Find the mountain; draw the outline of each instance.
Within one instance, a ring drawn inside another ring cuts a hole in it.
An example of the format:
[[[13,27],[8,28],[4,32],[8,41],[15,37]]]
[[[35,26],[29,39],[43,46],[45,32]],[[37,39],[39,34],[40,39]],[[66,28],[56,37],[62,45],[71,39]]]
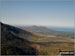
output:
[[[1,27],[1,54],[4,55],[36,55],[37,53],[36,52],[37,50],[31,46],[32,43],[31,42],[27,40],[27,38],[31,38],[33,36],[32,33],[29,32],[15,27],[11,26],[6,24],[0,23]],[[23,35],[24,38],[22,38]],[[25,38],[26,38],[26,39],[25,40]]]
[[[45,35],[54,35],[58,37],[69,37],[67,38],[71,37],[69,38],[74,38],[74,33],[66,32],[53,30],[48,28],[48,27],[43,26],[39,26],[33,25],[35,26],[17,26],[20,28],[24,30],[26,30],[31,31],[31,32],[40,34]]]
[[[40,55],[58,55],[59,53],[59,49],[62,50],[73,51],[74,49],[74,39],[70,38],[57,37],[56,35],[46,35],[39,33],[39,34],[23,29],[18,27],[18,28],[13,26],[2,23],[0,23],[0,25],[1,31],[0,29],[1,33],[1,55],[37,55],[35,56]],[[37,27],[39,31],[39,29],[43,31],[42,32],[46,29],[46,30],[45,34],[48,30],[47,28],[42,26],[38,27],[34,26],[35,29],[36,27],[35,31],[37,31]],[[32,29],[34,30],[33,27]]]

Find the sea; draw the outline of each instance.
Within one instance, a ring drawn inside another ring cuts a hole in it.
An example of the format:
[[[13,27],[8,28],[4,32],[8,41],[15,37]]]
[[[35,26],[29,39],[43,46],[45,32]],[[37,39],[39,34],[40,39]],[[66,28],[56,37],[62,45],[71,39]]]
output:
[[[74,33],[75,29],[75,28],[71,28],[59,27],[52,27],[48,26],[48,28],[54,30],[58,31],[69,32]]]

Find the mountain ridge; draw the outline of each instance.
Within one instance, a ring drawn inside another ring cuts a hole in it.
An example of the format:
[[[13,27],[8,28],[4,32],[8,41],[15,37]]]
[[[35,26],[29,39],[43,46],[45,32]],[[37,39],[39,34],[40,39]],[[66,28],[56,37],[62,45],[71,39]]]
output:
[[[59,54],[58,50],[59,52],[59,49],[68,50],[73,50],[74,48],[74,43],[72,38],[68,38],[58,37],[52,35],[46,36],[44,36],[40,34],[40,35],[26,30],[19,28],[9,25],[2,23],[1,24],[1,55],[37,55],[35,56],[40,55],[55,55]]]
[[[25,30],[30,31],[34,33],[45,35],[56,35],[58,37],[62,36],[63,37],[67,37],[74,38],[74,33],[65,32],[61,31],[57,31],[52,29],[50,29],[44,26],[39,26],[33,25],[35,26],[17,26],[17,27],[22,29]]]
[[[15,28],[15,27],[6,24],[1,23],[1,55],[36,55],[36,49],[29,45],[31,45],[31,42],[24,38],[24,39],[20,37],[20,36],[18,35],[21,31],[23,34],[25,33],[25,34],[27,34],[32,36],[32,34],[30,32],[24,31],[24,33],[23,33],[23,30],[20,29],[18,28]],[[13,30],[14,34],[11,33]],[[24,35],[25,36],[25,35]],[[27,36],[26,37],[27,37]],[[29,37],[29,36],[28,37]],[[33,52],[32,52],[33,51]]]

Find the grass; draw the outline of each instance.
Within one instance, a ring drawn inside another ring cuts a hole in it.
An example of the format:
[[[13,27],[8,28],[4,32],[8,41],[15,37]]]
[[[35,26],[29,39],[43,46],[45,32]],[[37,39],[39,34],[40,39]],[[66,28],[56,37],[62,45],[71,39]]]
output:
[[[35,36],[35,37],[31,39],[31,41],[36,42],[43,43],[44,45],[38,44],[36,45],[41,47],[40,48],[34,47],[38,49],[36,50],[38,50],[40,55],[59,55],[59,49],[62,50],[69,51],[73,51],[74,49],[74,40],[70,38],[56,37],[49,37],[39,36]],[[50,42],[51,43],[44,43],[46,42]],[[56,42],[54,44],[52,42]],[[46,44],[47,44],[47,45],[46,46]]]
[[[46,46],[40,45],[40,48],[38,48],[40,56],[41,55],[58,55],[59,53],[59,49],[62,50],[69,51],[73,51],[74,49],[73,44],[72,46],[68,46],[68,44],[64,45],[63,44],[59,44],[59,47],[58,45],[54,46],[55,45],[50,45]],[[66,45],[67,45],[67,46],[66,47]]]
[[[36,36],[38,35],[34,36],[31,40],[30,38],[30,41],[39,42],[74,42],[74,39],[65,37],[66,38],[62,37],[53,37],[41,36]]]

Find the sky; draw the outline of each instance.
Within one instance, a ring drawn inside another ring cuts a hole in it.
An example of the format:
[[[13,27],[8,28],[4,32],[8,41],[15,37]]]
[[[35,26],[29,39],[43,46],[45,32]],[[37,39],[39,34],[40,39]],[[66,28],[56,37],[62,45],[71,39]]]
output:
[[[3,0],[1,3],[1,22],[8,24],[15,25],[35,25],[50,26],[65,27],[69,27],[73,28],[74,26],[74,2],[70,0],[64,0],[58,1],[60,0],[56,1],[52,0],[54,1],[50,0],[52,1],[49,0],[43,0],[45,1],[41,0],[37,1],[32,1],[18,0],[7,1]]]

